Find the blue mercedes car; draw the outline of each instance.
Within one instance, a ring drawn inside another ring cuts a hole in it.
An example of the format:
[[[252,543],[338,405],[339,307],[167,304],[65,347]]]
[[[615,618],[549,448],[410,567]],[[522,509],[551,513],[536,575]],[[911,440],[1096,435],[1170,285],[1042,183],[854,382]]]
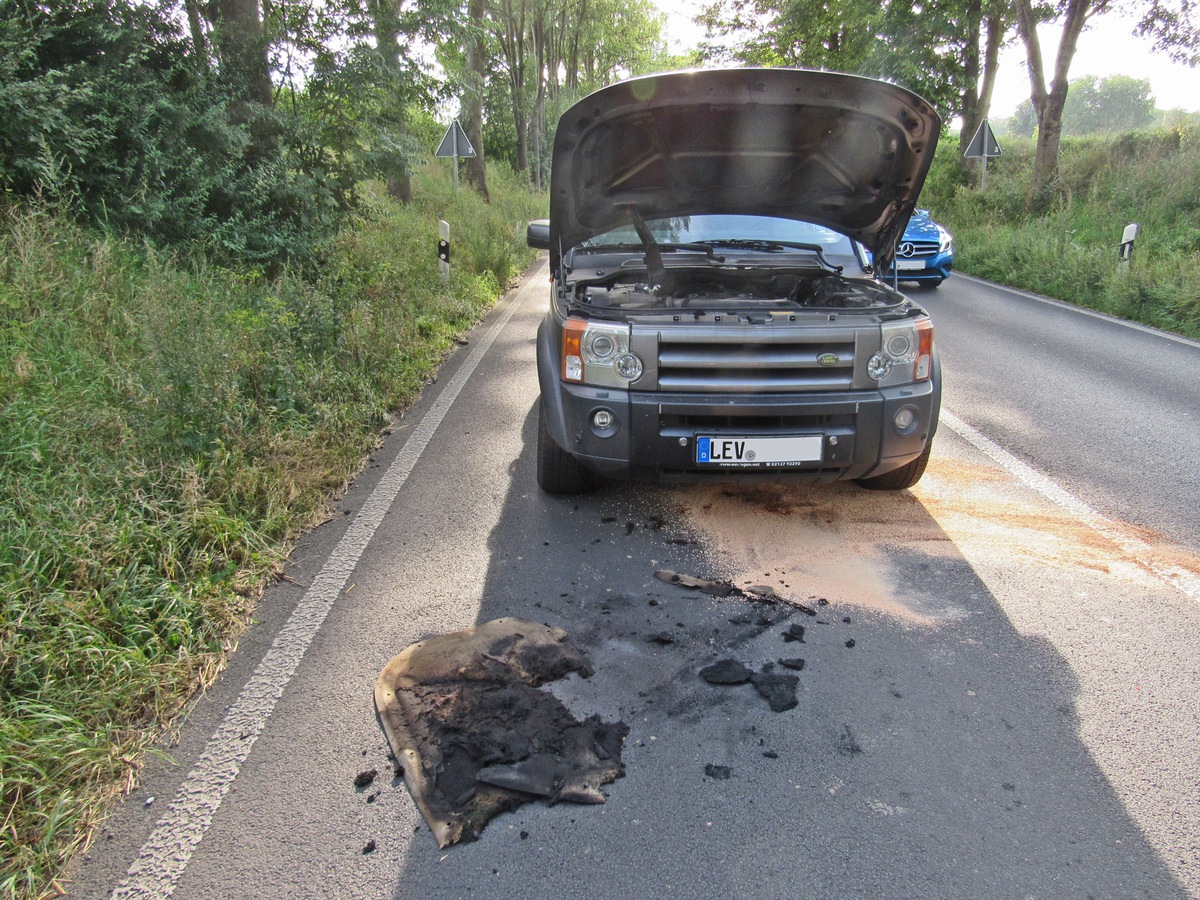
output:
[[[935,288],[951,274],[954,256],[953,237],[945,228],[932,220],[928,210],[916,209],[912,214],[895,254],[895,273],[891,268],[878,274],[886,283],[894,280],[915,282]]]

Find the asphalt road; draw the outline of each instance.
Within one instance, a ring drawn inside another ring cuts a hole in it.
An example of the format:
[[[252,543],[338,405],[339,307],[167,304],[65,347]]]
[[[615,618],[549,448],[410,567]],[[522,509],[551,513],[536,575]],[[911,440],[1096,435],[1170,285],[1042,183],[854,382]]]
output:
[[[965,420],[1106,515],[1149,528],[1195,551],[1200,549],[1200,344],[1021,293],[999,289],[988,283],[956,276],[939,289],[912,292],[934,317],[945,371],[945,404]]]
[[[1198,348],[1052,307],[957,277],[921,297],[937,317],[948,408],[959,427],[942,427],[928,475],[912,492],[882,495],[847,486],[738,489],[613,485],[573,500],[544,497],[534,483],[535,398],[534,333],[545,306],[544,268],[474,332],[339,504],[341,514],[303,540],[218,684],[199,702],[184,731],[102,829],[66,884],[71,896],[280,897],[1113,897],[1200,897],[1200,814],[1195,773],[1200,747],[1200,613],[1190,588],[1200,566],[1195,512]],[[576,713],[626,722],[625,776],[607,786],[605,805],[530,804],[496,818],[475,842],[439,850],[392,767],[371,699],[374,680],[388,660],[415,641],[511,614],[563,627],[596,669],[554,687]],[[748,686],[714,687],[696,677],[700,667],[729,656],[755,668],[783,657],[805,657],[796,708],[776,713]],[[697,594],[655,579],[657,568],[771,585],[793,602],[762,606]],[[1103,516],[1103,529],[1007,457],[1006,451]],[[784,643],[783,632],[795,623],[807,627],[804,643]],[[355,788],[356,774],[374,768],[381,773],[369,787]],[[645,640],[665,630],[674,644]]]

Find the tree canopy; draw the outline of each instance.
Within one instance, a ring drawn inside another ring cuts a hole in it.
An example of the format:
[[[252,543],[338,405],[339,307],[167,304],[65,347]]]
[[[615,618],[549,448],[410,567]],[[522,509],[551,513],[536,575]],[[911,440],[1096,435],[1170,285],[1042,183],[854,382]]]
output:
[[[983,118],[987,118],[1000,48],[1004,42],[1019,39],[1025,47],[1030,84],[1030,98],[1039,144],[1030,198],[1040,197],[1053,186],[1071,63],[1085,25],[1096,16],[1121,13],[1134,17],[1133,32],[1150,38],[1158,50],[1193,66],[1200,60],[1200,39],[1192,0],[1134,0],[1119,5],[1109,0],[929,0],[920,4],[882,3],[866,0],[713,0],[700,17],[711,39],[720,39],[708,48],[708,58],[760,65],[792,65],[835,70],[887,79],[920,93],[937,106],[946,120],[961,118],[960,145],[963,149]],[[1037,27],[1045,22],[1061,24],[1062,38],[1048,67],[1044,59]],[[1146,97],[1123,96],[1119,122],[1144,122]],[[1075,108],[1082,117],[1099,99],[1086,95]],[[1114,82],[1107,90],[1128,93],[1131,84]],[[1103,104],[1112,112],[1118,104],[1117,96],[1107,96]],[[1094,127],[1081,120],[1074,128]]]
[[[0,183],[9,199],[34,196],[65,204],[105,226],[164,244],[201,244],[217,256],[269,266],[310,251],[356,203],[356,186],[363,178],[382,178],[401,201],[410,195],[408,173],[430,152],[448,113],[458,108],[478,156],[468,166],[468,179],[486,197],[488,160],[505,160],[539,187],[545,180],[557,114],[586,93],[623,77],[679,66],[666,50],[664,14],[650,0],[268,0],[8,0],[0,5]],[[1094,16],[1118,13],[1112,0],[927,0],[918,6],[874,0],[714,0],[699,17],[713,41],[686,62],[813,66],[883,78],[911,88],[935,103],[947,121],[959,116],[963,145],[988,113],[1001,45],[1020,38],[1027,51],[1031,106],[1040,148],[1032,195],[1053,184],[1059,134],[1097,127],[1136,127],[1145,121],[1148,96],[1130,79],[1080,83],[1066,119],[1067,76],[1082,29]],[[1200,53],[1190,0],[1137,0],[1119,7],[1162,52],[1194,65]],[[1061,23],[1064,37],[1046,64],[1036,27],[1045,21]]]
[[[722,37],[726,49],[709,54],[752,65],[784,65],[833,70],[887,79],[917,92],[937,106],[947,120],[967,111],[966,93],[977,91],[982,74],[980,50],[989,33],[995,33],[995,50],[1010,22],[1006,15],[1007,4],[970,0],[932,0],[923,4],[880,3],[876,0],[718,0],[704,9],[701,19],[711,37]]]
[[[1071,136],[1124,133],[1148,128],[1155,124],[1158,118],[1149,80],[1120,76],[1101,77],[1085,76],[1071,81],[1063,113],[1063,134]],[[1037,119],[1031,101],[1026,100],[1018,108],[1009,122],[1008,132],[1018,137],[1032,137],[1036,131]]]

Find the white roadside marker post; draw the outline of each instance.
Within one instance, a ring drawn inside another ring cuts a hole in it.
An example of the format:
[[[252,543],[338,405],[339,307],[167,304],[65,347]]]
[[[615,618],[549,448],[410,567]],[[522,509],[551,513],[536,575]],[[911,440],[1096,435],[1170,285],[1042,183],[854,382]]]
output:
[[[444,284],[448,282],[450,269],[450,228],[449,223],[443,220],[439,220],[438,224],[439,236],[437,252],[440,282]]]
[[[1119,260],[1127,266],[1131,264],[1134,248],[1134,244],[1138,236],[1140,226],[1136,223],[1131,223],[1125,227],[1119,249]]]

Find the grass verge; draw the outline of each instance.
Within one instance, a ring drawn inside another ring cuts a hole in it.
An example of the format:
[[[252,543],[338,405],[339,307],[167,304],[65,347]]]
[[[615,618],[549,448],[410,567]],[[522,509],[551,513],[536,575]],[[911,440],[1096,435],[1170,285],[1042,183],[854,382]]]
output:
[[[291,539],[326,516],[327,500],[356,472],[392,412],[410,403],[462,332],[479,319],[532,256],[524,244],[524,223],[547,205],[496,167],[489,173],[492,202],[484,205],[468,188],[454,193],[446,173],[431,169],[417,178],[415,203],[403,208],[380,196],[302,271],[270,279],[158,254],[117,239],[89,234],[42,210],[0,213],[0,516],[6,524],[0,534],[0,897],[31,898],[52,894],[65,861],[86,842],[110,801],[134,782],[140,758],[219,670],[264,585],[277,573]],[[440,284],[434,253],[438,217],[447,218],[457,232],[451,281]]]

